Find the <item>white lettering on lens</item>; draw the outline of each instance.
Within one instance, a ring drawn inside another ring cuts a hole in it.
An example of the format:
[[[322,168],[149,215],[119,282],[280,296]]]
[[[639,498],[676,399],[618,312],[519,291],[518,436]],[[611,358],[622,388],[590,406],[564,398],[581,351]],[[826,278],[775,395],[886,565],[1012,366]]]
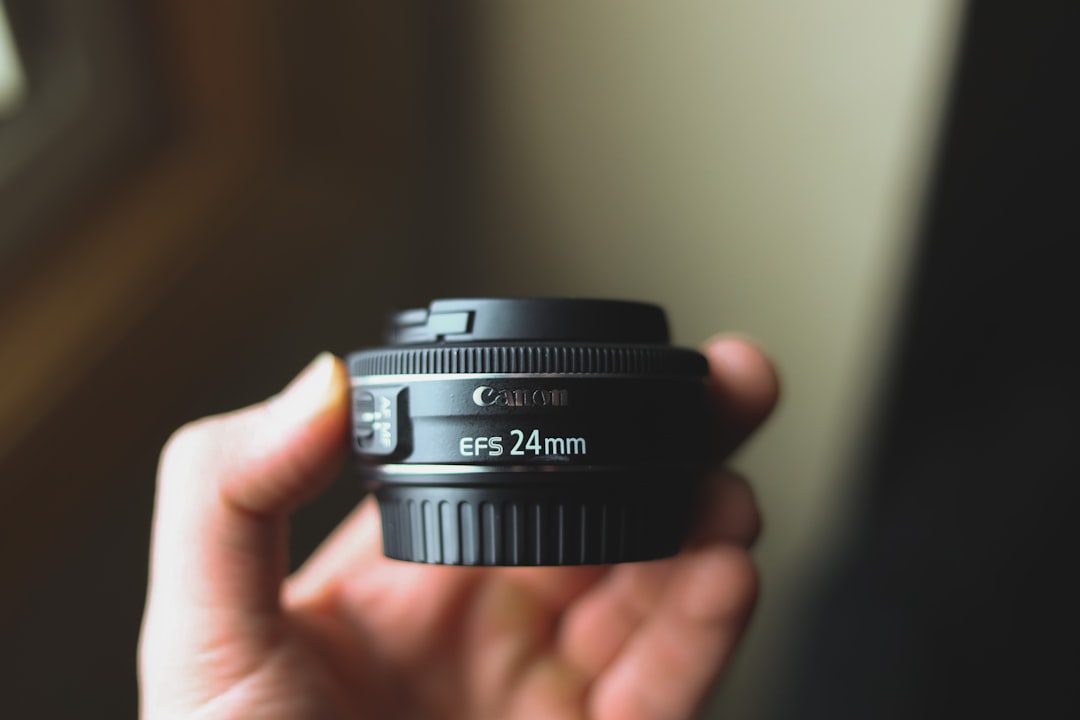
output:
[[[580,437],[546,437],[537,429],[526,430],[514,428],[509,431],[509,456],[544,457],[554,460],[562,459],[566,460],[573,456],[587,456],[586,438]],[[459,453],[465,457],[497,457],[503,455],[506,450],[503,436],[482,437],[464,437],[459,439]]]
[[[579,437],[543,437],[538,429],[534,429],[529,432],[515,428],[509,430],[514,442],[509,454],[516,456],[523,456],[527,455],[553,457],[582,456],[587,455],[587,447],[585,438]]]
[[[563,407],[569,404],[568,389],[495,388],[488,386],[479,386],[473,391],[472,400],[477,406],[486,407],[494,406],[499,407]]]
[[[503,440],[501,436],[494,436],[490,437],[464,437],[459,440],[459,451],[462,456],[469,457],[476,457],[486,455],[490,457],[496,457],[502,455],[504,451],[502,444]]]

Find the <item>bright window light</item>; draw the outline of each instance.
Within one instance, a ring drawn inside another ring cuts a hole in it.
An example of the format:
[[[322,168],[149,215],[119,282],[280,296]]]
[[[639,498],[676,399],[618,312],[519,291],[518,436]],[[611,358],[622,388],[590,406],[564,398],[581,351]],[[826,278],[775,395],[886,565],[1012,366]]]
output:
[[[14,113],[20,105],[25,93],[25,77],[18,55],[7,17],[3,2],[0,2],[0,120]]]

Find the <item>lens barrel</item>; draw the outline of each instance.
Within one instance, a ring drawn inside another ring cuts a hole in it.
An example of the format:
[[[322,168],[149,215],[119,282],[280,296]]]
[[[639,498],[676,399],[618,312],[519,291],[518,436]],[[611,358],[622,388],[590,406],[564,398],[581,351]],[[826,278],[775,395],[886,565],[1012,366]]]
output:
[[[435,299],[429,307],[396,313],[391,319],[387,346],[353,353],[348,359],[352,383],[354,446],[363,483],[376,494],[381,512],[384,554],[391,558],[439,564],[490,565],[566,565],[629,562],[676,554],[688,529],[695,496],[709,456],[710,419],[706,398],[707,363],[700,353],[670,346],[664,312],[654,305],[604,299]]]

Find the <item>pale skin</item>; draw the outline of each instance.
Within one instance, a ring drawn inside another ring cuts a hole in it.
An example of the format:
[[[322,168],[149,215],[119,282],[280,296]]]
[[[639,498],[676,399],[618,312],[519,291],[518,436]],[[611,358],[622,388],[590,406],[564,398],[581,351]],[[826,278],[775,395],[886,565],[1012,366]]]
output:
[[[289,512],[327,487],[347,453],[349,428],[348,378],[341,360],[321,355],[280,394],[251,408],[194,422],[176,433],[164,449],[159,469],[148,597],[139,648],[140,705],[143,718],[314,718],[616,718],[620,720],[688,718],[697,712],[729,662],[755,605],[759,581],[749,551],[760,529],[759,514],[747,482],[719,465],[766,417],[777,399],[777,379],[769,362],[754,345],[738,337],[718,337],[702,347],[711,365],[711,392],[718,421],[717,468],[708,480],[686,548],[675,558],[645,563],[563,568],[472,568],[431,566],[388,560],[381,555],[378,512],[371,497],[359,505],[298,572],[287,576],[287,537]]]

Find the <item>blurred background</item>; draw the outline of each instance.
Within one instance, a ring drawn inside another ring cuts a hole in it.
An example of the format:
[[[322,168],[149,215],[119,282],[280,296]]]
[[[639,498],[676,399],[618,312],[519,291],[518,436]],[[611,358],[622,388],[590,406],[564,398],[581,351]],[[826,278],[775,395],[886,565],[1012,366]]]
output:
[[[391,3],[258,1],[0,0],[0,716],[133,718],[136,707],[134,667],[157,453],[169,432],[190,419],[252,402],[276,391],[322,348],[342,353],[377,342],[386,311],[442,296],[571,295],[651,300],[667,308],[677,343],[692,346],[718,330],[744,331],[768,348],[784,375],[785,396],[773,420],[733,461],[754,482],[767,522],[757,553],[765,584],[760,611],[707,716],[743,718],[897,718],[975,715],[1074,716],[1075,558],[1077,354],[1071,341],[1080,304],[1066,250],[1078,237],[1075,78],[1080,17],[1072,5],[905,1],[590,3]],[[360,497],[346,473],[328,494],[297,514],[293,553],[298,563]]]

